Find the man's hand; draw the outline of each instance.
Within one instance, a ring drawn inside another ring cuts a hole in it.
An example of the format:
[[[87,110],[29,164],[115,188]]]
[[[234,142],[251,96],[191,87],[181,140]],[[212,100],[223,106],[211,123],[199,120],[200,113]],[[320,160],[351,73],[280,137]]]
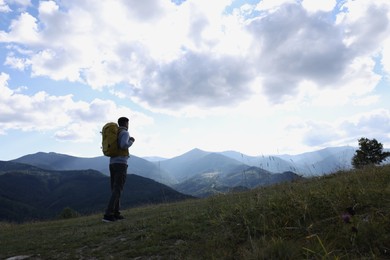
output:
[[[134,137],[130,137],[129,140],[133,142],[135,141],[135,138]]]

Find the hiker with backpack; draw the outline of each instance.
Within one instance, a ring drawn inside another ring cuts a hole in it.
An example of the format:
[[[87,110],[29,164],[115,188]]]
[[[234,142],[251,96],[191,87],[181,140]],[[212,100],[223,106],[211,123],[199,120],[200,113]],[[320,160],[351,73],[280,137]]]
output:
[[[125,117],[120,117],[118,120],[118,124],[112,122],[107,124],[103,127],[102,134],[103,139],[102,143],[103,154],[110,157],[109,167],[111,184],[111,196],[106,210],[102,220],[105,222],[112,222],[124,219],[119,210],[120,208],[120,199],[126,179],[128,166],[127,162],[129,158],[129,148],[134,143],[135,139],[131,137],[128,131],[129,123],[129,119]]]

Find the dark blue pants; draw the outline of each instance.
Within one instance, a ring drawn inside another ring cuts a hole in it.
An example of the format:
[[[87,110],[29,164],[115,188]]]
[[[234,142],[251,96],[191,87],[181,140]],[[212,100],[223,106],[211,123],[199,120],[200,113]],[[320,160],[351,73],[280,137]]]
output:
[[[115,163],[117,164],[110,164],[109,167],[110,171],[111,189],[111,195],[108,206],[106,210],[106,215],[118,215],[121,213],[119,212],[120,206],[120,199],[126,179],[128,165],[126,164],[121,164]]]

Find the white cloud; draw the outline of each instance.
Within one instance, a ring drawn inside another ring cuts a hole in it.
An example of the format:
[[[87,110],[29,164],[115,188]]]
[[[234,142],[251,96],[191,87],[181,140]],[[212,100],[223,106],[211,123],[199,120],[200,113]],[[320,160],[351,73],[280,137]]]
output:
[[[31,4],[30,0],[0,0],[0,13],[8,13],[12,11],[11,7],[10,6],[15,4],[16,5],[20,8],[21,7],[22,9],[26,7],[31,5]]]
[[[384,43],[382,55],[382,59],[381,61],[383,68],[384,72],[387,74],[387,78],[390,74],[390,36]]]
[[[381,0],[373,2],[363,1],[346,1],[341,8],[346,8],[347,11],[341,12],[337,15],[337,21],[336,23],[344,29],[344,43],[354,52],[354,55],[372,55],[380,51],[383,46],[385,39],[389,37],[390,27],[389,23],[390,15],[390,2]]]
[[[4,0],[0,0],[0,13],[6,13],[11,11],[10,7],[5,2]]]
[[[321,121],[322,120],[312,121],[308,121],[299,123],[295,122],[298,127],[289,126],[287,130],[298,129],[303,135],[303,143],[310,147],[324,147],[345,145],[348,144],[357,146],[357,140],[362,137],[371,138],[369,139],[375,138],[379,141],[390,146],[390,110],[384,109],[379,109],[356,115],[352,117],[345,118],[341,118],[331,122]]]
[[[305,134],[303,138],[303,143],[310,147],[323,147],[330,146],[331,142],[340,139],[340,136],[332,125],[328,123],[314,122],[308,122],[306,126],[307,129]]]
[[[0,30],[0,41],[9,42],[17,42],[21,43],[24,42],[29,44],[27,45],[32,45],[36,44],[39,40],[38,28],[37,23],[37,19],[28,13],[24,12],[17,19],[13,20],[10,26],[10,33],[5,33]]]
[[[281,6],[285,4],[292,4],[296,3],[296,0],[263,0],[259,2],[259,3],[256,7],[257,10],[262,11],[268,11],[273,12],[279,8]]]
[[[381,137],[387,139],[383,141],[389,142],[390,140],[390,123],[390,110],[384,109],[379,109],[368,112],[356,115],[352,118],[346,120],[341,124],[342,128],[352,136],[361,137],[373,138],[377,136],[378,140]],[[382,134],[386,132],[388,134]]]
[[[0,127],[3,133],[11,129],[16,129],[24,131],[54,131],[55,138],[71,141],[88,141],[95,137],[99,132],[104,123],[108,121],[114,121],[121,116],[125,115],[132,118],[135,129],[152,123],[152,119],[142,114],[125,107],[115,105],[114,102],[107,100],[95,99],[89,103],[82,101],[74,101],[72,95],[60,96],[53,96],[41,91],[30,96],[13,91],[8,87],[9,75],[2,73],[0,75],[0,110],[2,111],[0,115]]]
[[[333,9],[336,5],[337,1],[335,0],[303,0],[302,2],[302,6],[307,10],[310,12],[319,12],[317,11],[329,12],[333,10]]]
[[[9,66],[12,68],[23,71],[24,70],[31,65],[31,63],[28,59],[15,57],[12,53],[7,56],[5,61],[4,64]]]
[[[58,12],[59,8],[57,4],[53,1],[41,1],[39,5],[39,12],[41,17],[46,15],[49,16]]]

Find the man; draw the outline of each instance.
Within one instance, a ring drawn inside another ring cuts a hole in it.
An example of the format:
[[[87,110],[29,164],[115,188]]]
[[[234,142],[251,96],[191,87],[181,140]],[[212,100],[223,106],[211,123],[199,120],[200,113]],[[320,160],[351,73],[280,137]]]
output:
[[[105,213],[103,219],[104,222],[112,222],[123,219],[123,217],[120,213],[120,199],[126,179],[128,166],[127,162],[129,157],[129,153],[128,148],[134,143],[135,139],[131,137],[128,131],[129,123],[129,119],[125,117],[120,117],[118,120],[119,129],[118,132],[118,140],[119,156],[110,157],[110,162],[109,166],[111,183],[111,196]]]

